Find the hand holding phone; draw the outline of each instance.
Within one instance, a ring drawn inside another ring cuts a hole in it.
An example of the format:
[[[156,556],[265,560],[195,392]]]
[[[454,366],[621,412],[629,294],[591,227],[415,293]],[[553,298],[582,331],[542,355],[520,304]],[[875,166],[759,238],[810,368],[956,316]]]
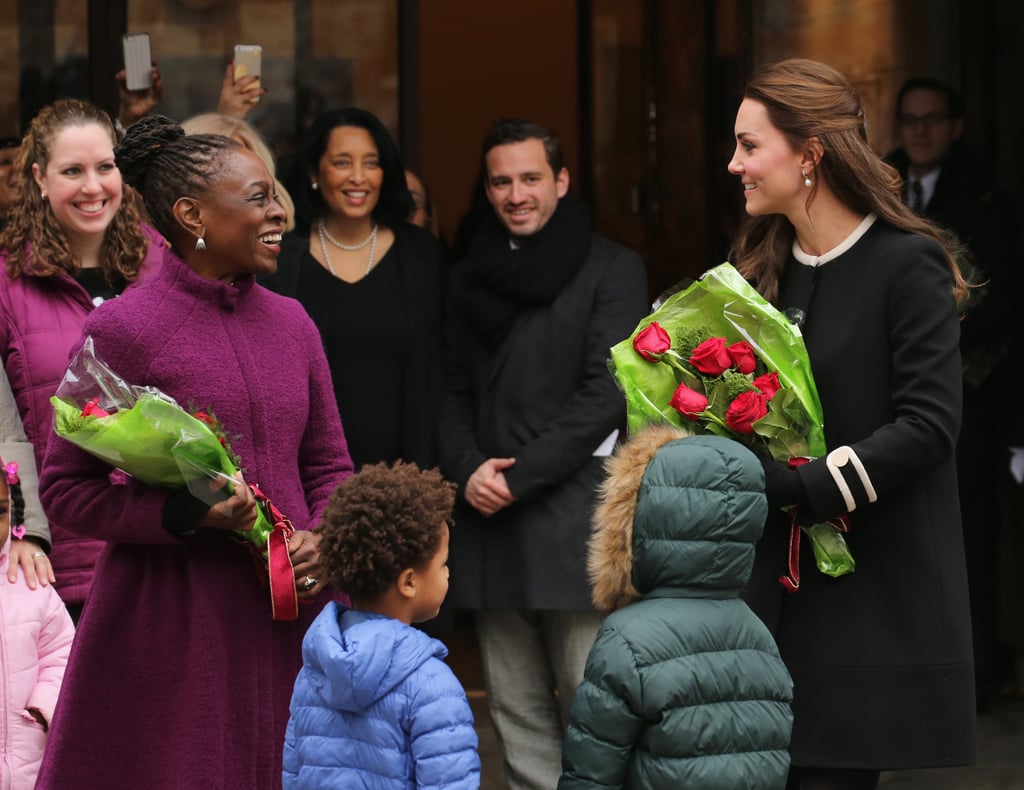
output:
[[[258,45],[236,45],[234,49],[234,82],[237,83],[248,76],[257,78],[243,89],[247,92],[260,89],[260,82],[262,54],[262,47]]]

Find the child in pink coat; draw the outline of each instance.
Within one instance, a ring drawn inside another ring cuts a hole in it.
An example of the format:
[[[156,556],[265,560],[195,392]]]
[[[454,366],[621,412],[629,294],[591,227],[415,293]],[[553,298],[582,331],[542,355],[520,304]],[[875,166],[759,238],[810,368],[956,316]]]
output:
[[[22,522],[24,504],[15,463],[6,464],[0,459],[0,623],[0,715],[4,716],[0,730],[0,790],[30,790],[34,787],[44,751],[46,736],[53,714],[70,651],[74,628],[66,608],[52,585],[29,589],[22,574],[13,584],[7,581],[11,534],[18,536],[24,529]]]

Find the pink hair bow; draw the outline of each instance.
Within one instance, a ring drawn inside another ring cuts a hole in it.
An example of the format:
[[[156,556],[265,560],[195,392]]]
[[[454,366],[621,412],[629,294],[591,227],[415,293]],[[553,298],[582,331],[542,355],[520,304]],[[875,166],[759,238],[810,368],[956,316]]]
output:
[[[4,471],[6,476],[6,480],[9,485],[14,485],[19,483],[20,481],[18,474],[18,464],[14,461],[4,464]]]

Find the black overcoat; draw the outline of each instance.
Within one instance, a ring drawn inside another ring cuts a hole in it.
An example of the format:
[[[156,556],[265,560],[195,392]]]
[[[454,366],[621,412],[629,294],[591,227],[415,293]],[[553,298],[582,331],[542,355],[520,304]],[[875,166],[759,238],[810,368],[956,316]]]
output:
[[[802,587],[794,594],[778,593],[777,577],[785,570],[787,521],[771,519],[760,544],[748,600],[760,611],[772,609],[764,596],[780,596],[776,630],[780,651],[794,679],[794,727],[791,750],[794,765],[891,769],[966,764],[975,760],[975,704],[970,623],[954,454],[961,409],[959,330],[948,262],[937,242],[897,230],[878,219],[851,249],[814,269],[790,259],[778,306],[807,308],[803,331],[824,413],[828,450],[848,444],[860,458],[879,498],[872,504],[849,466],[845,475],[856,501],[848,543],[857,563],[855,573],[835,579],[816,571],[810,550],[802,551]],[[817,514],[826,517],[845,512],[843,496],[822,460],[800,467],[799,473]]]
[[[517,463],[504,474],[516,502],[491,517],[483,517],[460,497],[450,542],[450,606],[459,609],[592,609],[586,572],[586,541],[597,488],[603,474],[603,457],[593,455],[604,439],[625,422],[625,402],[608,368],[609,349],[629,335],[649,309],[644,265],[637,254],[594,233],[584,265],[550,304],[524,308],[500,346],[491,350],[455,308],[446,323],[446,390],[440,440],[444,472],[462,488],[479,465],[490,457],[515,457]],[[469,261],[462,261],[453,272],[450,305],[462,304]]]

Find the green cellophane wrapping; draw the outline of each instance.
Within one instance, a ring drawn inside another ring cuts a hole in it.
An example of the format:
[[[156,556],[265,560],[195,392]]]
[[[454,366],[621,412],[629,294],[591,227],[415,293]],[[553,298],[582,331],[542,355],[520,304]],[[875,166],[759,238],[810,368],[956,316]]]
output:
[[[81,406],[53,397],[55,433],[84,450],[149,485],[175,488],[187,486],[195,493],[208,485],[207,481],[222,474],[234,478],[239,472],[218,439],[205,423],[189,414],[164,395],[143,391],[130,407],[122,408],[108,416],[83,416]],[[235,533],[264,550],[272,526],[260,507],[252,530]]]
[[[611,349],[610,367],[624,394],[627,406],[627,425],[632,435],[648,424],[667,423],[693,431],[713,432],[743,440],[715,425],[687,420],[668,404],[681,380],[671,364],[647,362],[633,347],[634,337],[655,321],[675,339],[683,328],[707,328],[713,336],[724,336],[730,344],[744,339],[752,348],[761,364],[778,374],[781,387],[767,416],[754,424],[755,433],[764,440],[759,447],[783,463],[793,456],[820,457],[826,454],[822,411],[801,331],[745,281],[730,263],[721,263],[686,288],[671,295],[653,313],[642,319],[632,334]],[[811,541],[818,570],[834,577],[853,571],[855,563],[842,535],[828,524],[803,528]]]

